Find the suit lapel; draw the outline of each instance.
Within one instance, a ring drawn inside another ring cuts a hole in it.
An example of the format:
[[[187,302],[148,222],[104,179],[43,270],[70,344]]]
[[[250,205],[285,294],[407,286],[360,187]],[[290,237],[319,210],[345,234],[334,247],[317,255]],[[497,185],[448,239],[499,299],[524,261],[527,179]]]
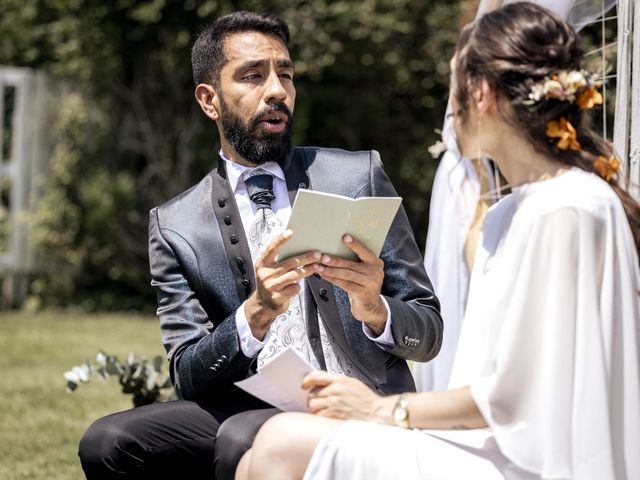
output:
[[[282,166],[283,172],[284,173],[291,206],[293,206],[298,189],[303,188],[311,188],[308,173],[308,168],[304,154],[303,148],[294,148],[288,156]]]
[[[220,231],[226,256],[233,274],[236,287],[241,302],[247,299],[256,286],[254,269],[248,244],[233,192],[228,181],[224,161],[218,158],[218,168],[212,172],[213,183],[212,188],[212,203],[216,220]]]
[[[218,156],[218,167],[212,171],[212,185],[211,200],[216,220],[218,225],[227,259],[233,275],[238,295],[241,301],[247,299],[256,286],[255,273],[248,242],[244,230],[233,192],[228,180],[224,161]],[[310,186],[304,156],[301,149],[293,148],[283,165],[290,202],[292,206],[298,189]]]
[[[223,246],[233,275],[239,297],[243,302],[256,287],[255,273],[248,242],[244,230],[233,192],[229,183],[224,160],[218,157],[218,167],[212,171],[212,196],[211,200],[215,216],[223,242]],[[293,148],[282,166],[284,173],[291,205],[293,205],[298,188],[308,188],[310,184],[304,155],[302,149]]]

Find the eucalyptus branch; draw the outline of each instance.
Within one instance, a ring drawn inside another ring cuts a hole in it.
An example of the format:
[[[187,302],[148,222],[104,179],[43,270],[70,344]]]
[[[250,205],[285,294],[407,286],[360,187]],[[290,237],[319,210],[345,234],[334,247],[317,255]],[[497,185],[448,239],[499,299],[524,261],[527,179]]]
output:
[[[109,355],[99,351],[96,357],[96,365],[88,361],[64,373],[64,377],[67,381],[67,392],[71,393],[75,391],[81,383],[88,383],[94,375],[104,380],[114,375],[118,378],[122,393],[131,395],[135,407],[156,402],[168,401],[177,399],[176,393],[172,386],[168,374],[162,374],[162,357],[156,356],[151,363],[144,357],[139,358],[131,352],[125,362],[120,362],[116,356]]]

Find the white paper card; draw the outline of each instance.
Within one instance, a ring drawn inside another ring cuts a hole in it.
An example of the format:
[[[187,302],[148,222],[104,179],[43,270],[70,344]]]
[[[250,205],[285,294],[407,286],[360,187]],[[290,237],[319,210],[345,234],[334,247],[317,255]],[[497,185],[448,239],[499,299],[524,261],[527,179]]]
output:
[[[284,411],[303,411],[308,412],[307,401],[308,391],[301,387],[302,380],[306,375],[315,369],[292,348],[288,347],[276,355],[254,375],[244,380],[234,383],[239,387],[254,396]]]
[[[390,228],[402,201],[401,197],[361,197],[356,199],[329,193],[302,189],[298,189],[287,228],[293,230],[293,237],[281,247],[278,257],[279,261],[314,250],[334,256],[353,260],[357,260],[356,254],[347,247],[342,240],[345,234],[350,234],[370,249],[374,255],[379,256]]]

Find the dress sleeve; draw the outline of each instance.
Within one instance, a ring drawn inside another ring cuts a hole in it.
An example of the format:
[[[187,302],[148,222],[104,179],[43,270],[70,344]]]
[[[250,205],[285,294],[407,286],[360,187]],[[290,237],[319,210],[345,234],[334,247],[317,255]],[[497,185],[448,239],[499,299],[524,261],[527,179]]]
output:
[[[549,478],[615,478],[612,437],[616,436],[610,415],[617,393],[611,391],[617,373],[612,369],[612,350],[624,339],[613,331],[615,322],[635,322],[632,317],[624,320],[602,311],[603,305],[624,300],[620,298],[619,254],[616,247],[616,233],[611,221],[578,209],[566,207],[540,216],[519,237],[520,264],[514,264],[507,287],[509,300],[505,304],[503,324],[496,344],[492,373],[471,382],[471,394],[484,418],[494,433],[501,451],[517,466]],[[614,287],[603,284],[609,282],[619,283]],[[637,346],[630,346],[637,357]],[[629,311],[622,315],[634,315]]]

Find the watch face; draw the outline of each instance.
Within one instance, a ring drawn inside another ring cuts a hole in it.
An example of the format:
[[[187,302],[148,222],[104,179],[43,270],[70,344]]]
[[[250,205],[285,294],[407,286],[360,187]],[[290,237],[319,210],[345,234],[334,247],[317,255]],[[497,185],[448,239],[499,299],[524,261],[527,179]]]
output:
[[[395,409],[394,414],[394,420],[397,422],[401,422],[407,419],[407,415],[408,413],[406,409],[407,408],[400,407],[400,406]]]
[[[409,422],[408,399],[403,395],[401,395],[393,411],[393,419],[395,425],[404,428],[409,428]]]

